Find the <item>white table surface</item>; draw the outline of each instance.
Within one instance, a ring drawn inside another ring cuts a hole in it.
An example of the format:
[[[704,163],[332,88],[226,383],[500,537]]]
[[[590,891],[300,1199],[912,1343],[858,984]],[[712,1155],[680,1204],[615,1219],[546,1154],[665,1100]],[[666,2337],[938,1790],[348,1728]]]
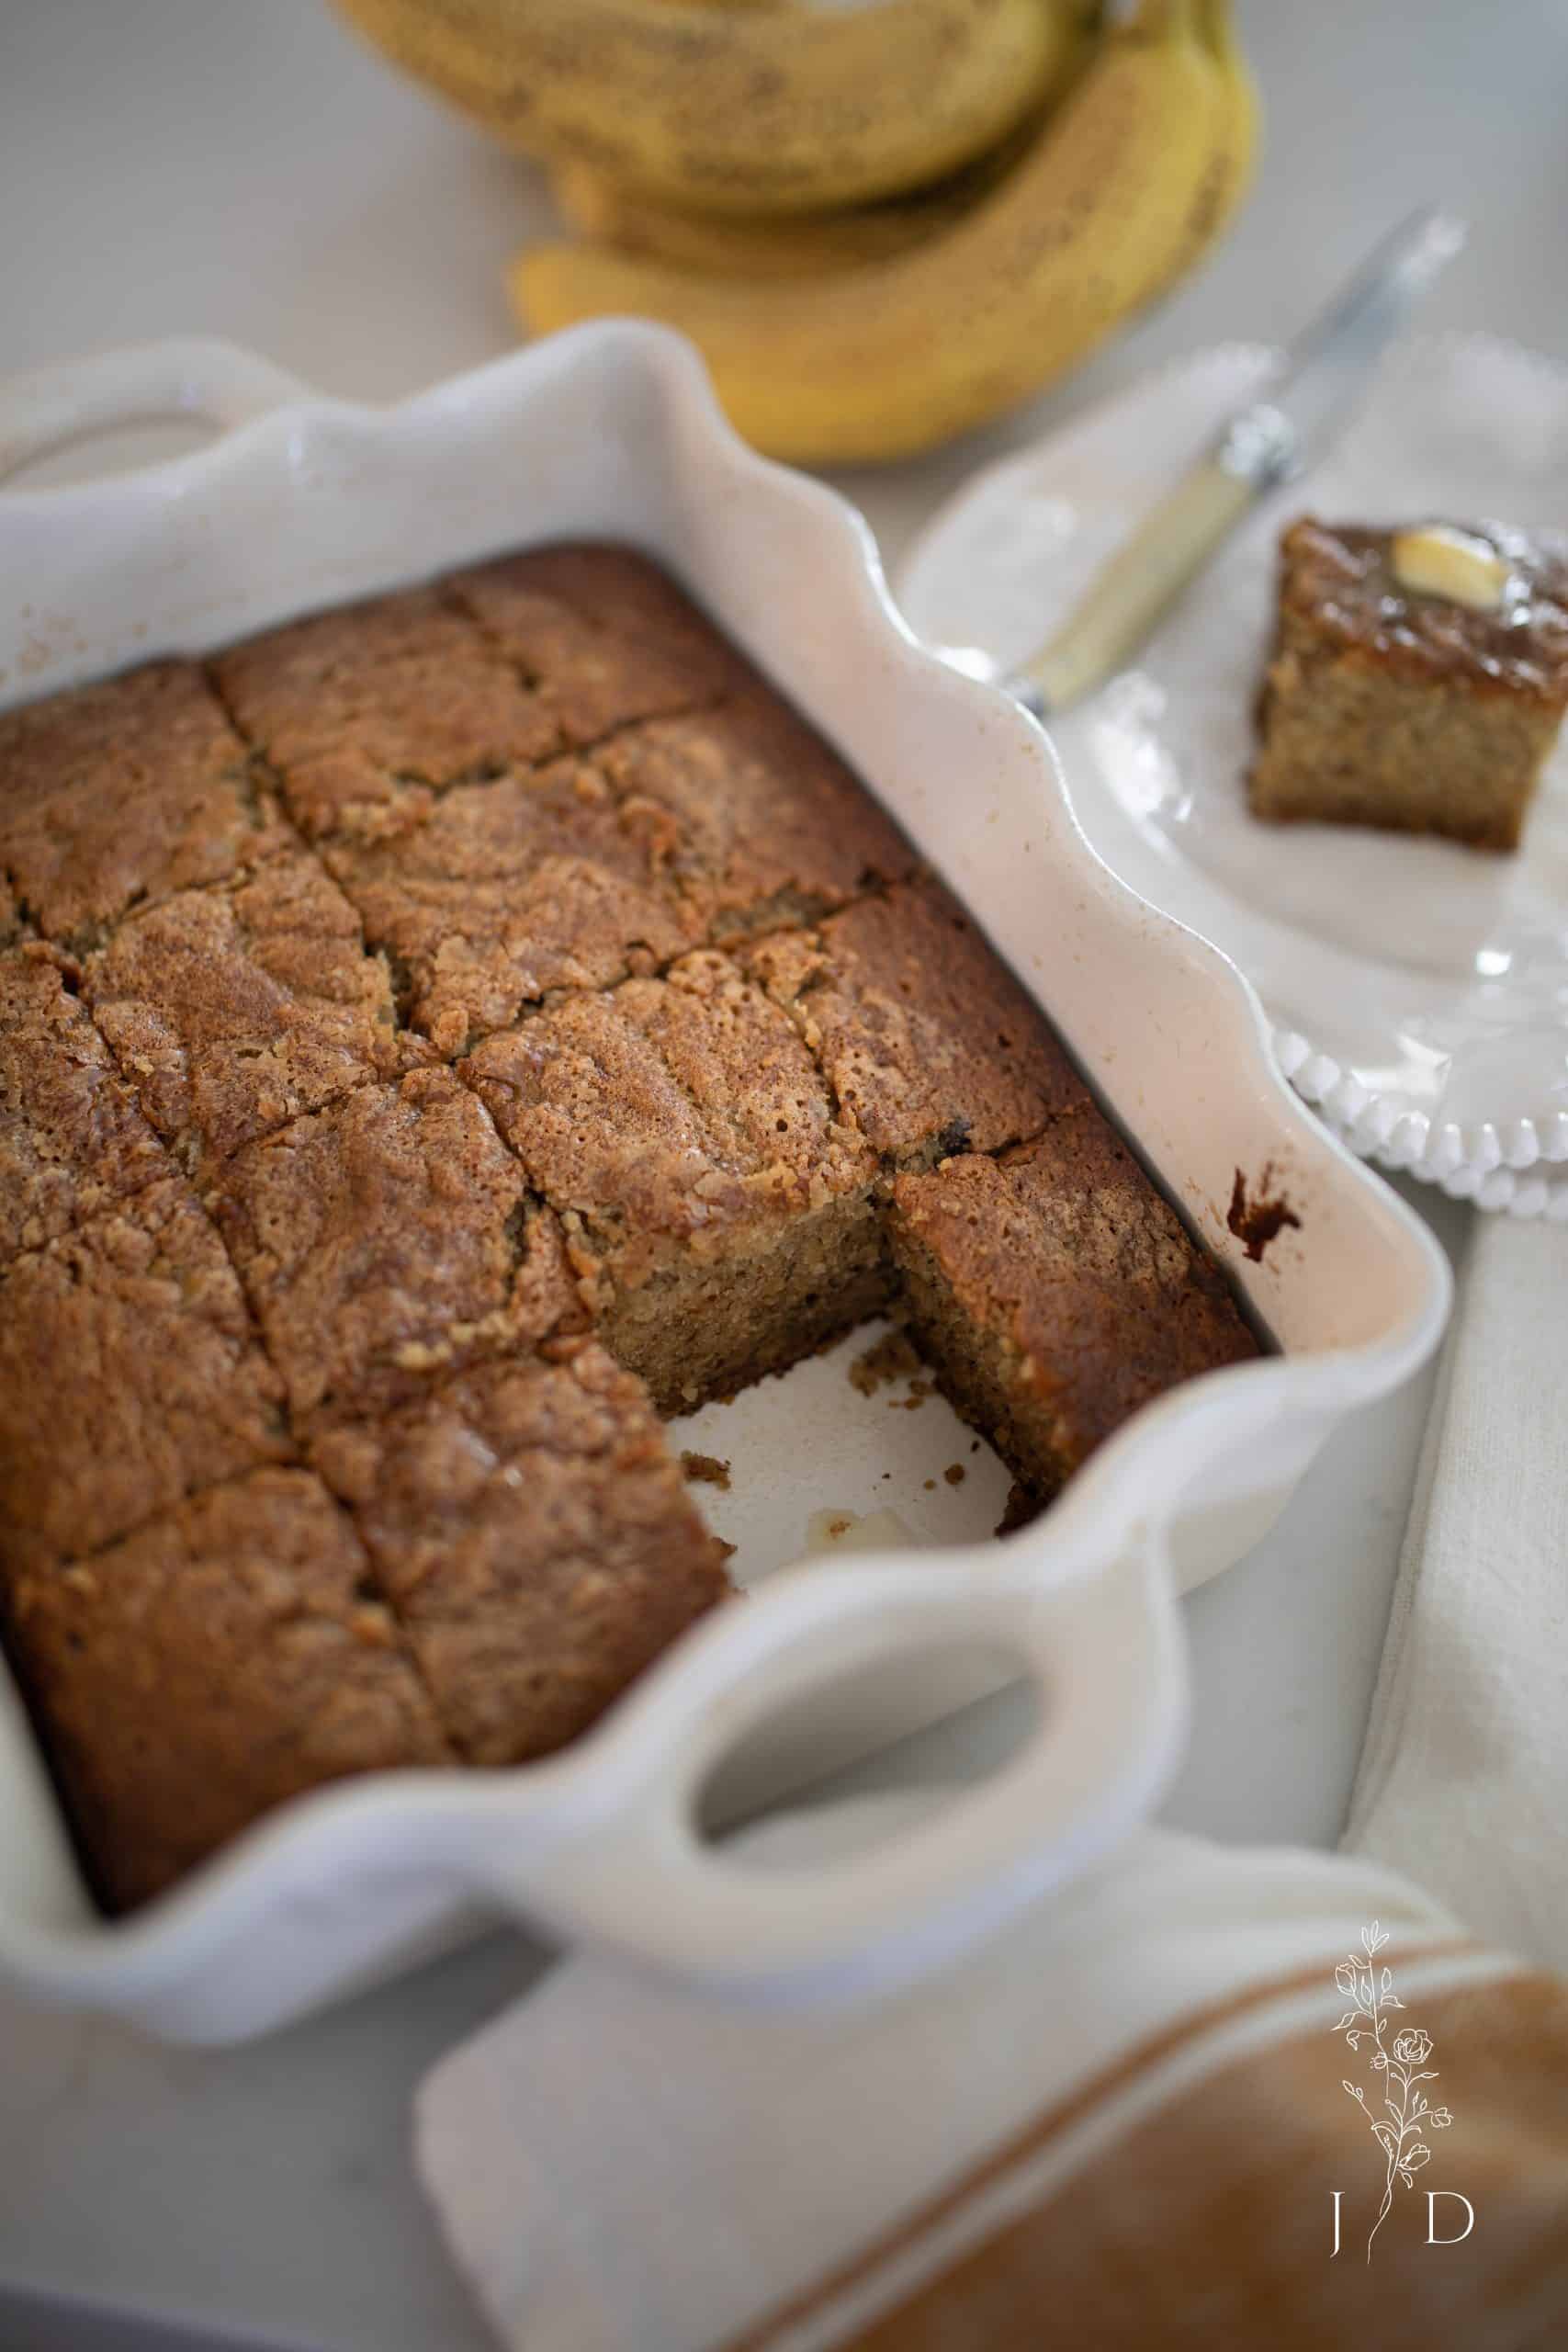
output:
[[[169,332],[225,334],[340,396],[390,399],[510,347],[502,265],[548,214],[534,180],[364,54],[313,0],[9,0],[0,17],[0,370]],[[131,2346],[247,2344],[328,2352],[479,2352],[487,2341],[446,2266],[406,2162],[409,2094],[433,2058],[527,1984],[546,1962],[518,1939],[496,1936],[335,2013],[239,2053],[168,2052],[119,2030],[0,2006],[0,2345],[7,2352],[129,2352]],[[1285,335],[1393,216],[1434,193],[1472,212],[1475,235],[1432,304],[1430,322],[1506,333],[1568,358],[1568,8],[1562,0],[1514,0],[1502,11],[1454,0],[1242,0],[1241,19],[1270,113],[1261,186],[1237,233],[1203,275],[1073,380],[1010,423],[922,464],[843,477],[895,562],[910,532],[971,466],[1024,440],[1154,362],[1222,337]],[[1190,1600],[1198,1729],[1165,1817],[1220,1838],[1332,1843],[1342,1816],[1371,1688],[1430,1383],[1427,1377],[1345,1430],[1314,1467],[1279,1529],[1247,1561]],[[984,1720],[928,1736],[925,1768],[974,1768],[1005,1729],[1005,1699]],[[1466,1214],[1413,1189],[1451,1249],[1462,1246]]]

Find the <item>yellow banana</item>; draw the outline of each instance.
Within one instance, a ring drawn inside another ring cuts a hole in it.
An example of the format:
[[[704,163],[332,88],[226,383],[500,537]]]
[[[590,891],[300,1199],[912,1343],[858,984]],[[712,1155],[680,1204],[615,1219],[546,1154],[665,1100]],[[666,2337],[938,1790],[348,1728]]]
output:
[[[688,0],[335,0],[343,15],[391,58],[525,152],[581,160],[656,198],[690,209],[743,212],[802,210],[871,200],[940,177],[993,144],[1039,102],[1082,13],[1075,0],[865,0],[855,7],[716,7]]]
[[[822,275],[904,253],[955,224],[1007,175],[1036,136],[1045,107],[959,171],[919,189],[870,204],[801,214],[741,217],[694,212],[655,202],[584,163],[570,162],[551,171],[551,192],[567,224],[581,237],[684,270],[757,282]],[[1063,48],[1045,105],[1055,104],[1091,57],[1100,10],[1088,5]]]
[[[1193,0],[1194,28],[1219,71],[1221,85],[1219,126],[1205,183],[1187,219],[1187,234],[1173,258],[1164,284],[1168,286],[1183,277],[1222,235],[1249,191],[1254,177],[1260,129],[1260,107],[1255,81],[1235,34],[1229,0]]]
[[[695,213],[654,204],[586,165],[569,164],[551,171],[550,190],[568,226],[586,240],[697,273],[755,282],[816,277],[899,254],[953,224],[1005,174],[1020,135],[1017,130],[994,150],[932,186],[869,205],[794,215],[739,217]]]
[[[1229,0],[1199,0],[1199,30],[1220,65],[1224,92],[1224,126],[1221,142],[1223,161],[1207,229],[1209,242],[1225,228],[1250,191],[1255,174],[1261,132],[1261,107],[1256,82],[1235,32]]]
[[[1026,398],[1082,356],[1193,257],[1213,227],[1216,156],[1228,130],[1227,79],[1212,40],[1202,38],[1195,0],[1144,0],[1135,20],[1109,33],[1089,71],[1003,184],[951,230],[913,252],[807,284],[740,285],[697,278],[590,246],[545,246],[523,254],[511,275],[514,301],[541,332],[596,315],[642,313],[685,331],[705,353],[724,406],[741,432],[764,451],[807,464],[882,459],[916,454]]]

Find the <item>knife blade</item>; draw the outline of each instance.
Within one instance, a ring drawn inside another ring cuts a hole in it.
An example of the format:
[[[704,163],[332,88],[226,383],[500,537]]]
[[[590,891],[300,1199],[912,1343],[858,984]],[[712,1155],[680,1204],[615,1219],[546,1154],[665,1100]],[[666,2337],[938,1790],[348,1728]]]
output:
[[[1305,468],[1332,443],[1367,385],[1384,350],[1465,239],[1464,223],[1435,205],[1413,214],[1383,240],[1325,310],[1287,346],[1273,378],[1258,397],[1228,419],[1205,454],[1154,507],[1097,575],[1060,630],[1003,681],[1040,718],[1059,712],[1100,684],[1124,664],[1182,589],[1258,499]],[[985,659],[964,649],[958,665],[974,672]]]

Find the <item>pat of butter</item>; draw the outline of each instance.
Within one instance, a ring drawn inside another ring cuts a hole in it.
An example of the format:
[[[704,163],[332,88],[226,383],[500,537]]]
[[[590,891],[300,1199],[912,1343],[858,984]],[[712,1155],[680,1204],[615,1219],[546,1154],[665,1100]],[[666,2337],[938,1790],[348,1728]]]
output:
[[[1402,585],[1412,592],[1438,596],[1477,611],[1495,611],[1502,605],[1509,577],[1509,567],[1487,540],[1450,526],[1439,525],[1396,533],[1391,548],[1393,571]]]

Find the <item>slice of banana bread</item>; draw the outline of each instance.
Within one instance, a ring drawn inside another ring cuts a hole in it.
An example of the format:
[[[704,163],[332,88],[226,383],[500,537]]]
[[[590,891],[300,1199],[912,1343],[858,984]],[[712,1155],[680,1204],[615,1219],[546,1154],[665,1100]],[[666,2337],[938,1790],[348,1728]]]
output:
[[[378,836],[425,817],[438,794],[454,785],[544,758],[561,746],[559,728],[545,703],[479,628],[439,588],[423,587],[305,617],[227,651],[212,664],[217,683],[240,728],[277,775],[291,815],[311,839],[340,832]]]
[[[615,1356],[647,1381],[661,1411],[680,1412],[784,1368],[883,1304],[888,1283],[872,1196],[877,1164],[863,1141],[838,1122],[827,1089],[788,1019],[721,954],[705,951],[681,960],[663,979],[635,979],[604,995],[573,997],[483,1045],[463,1067],[540,1193],[561,1213],[572,1258],[587,1278],[601,1335]]]
[[[756,676],[743,659],[663,571],[632,548],[607,544],[552,546],[523,551],[451,576],[449,592],[532,681],[568,744],[587,745],[635,722],[692,710],[716,700]]]
[[[420,1395],[434,1375],[481,1355],[513,1351],[584,1319],[555,1219],[530,1196],[522,1169],[503,1146],[481,1102],[447,1069],[414,1072],[396,1086],[370,1086],[242,1148],[220,1171],[214,1211],[288,1394],[296,1427],[305,1431]]]
[[[453,1760],[396,1620],[376,1589],[369,1560],[348,1519],[316,1476],[298,1468],[262,1469],[194,1497],[91,1559],[12,1577],[4,1593],[11,1651],[66,1804],[89,1880],[114,1912],[152,1897],[280,1802],[348,1773]]]
[[[160,1178],[44,1248],[18,1256],[0,1276],[0,1560],[17,1566],[65,1561],[93,1552],[174,1506],[194,1489],[293,1455],[284,1421],[282,1385],[255,1340],[238,1279],[207,1215],[183,1178]]]
[[[990,1439],[1016,1476],[1046,1498],[1137,1408],[1199,1373],[1258,1352],[1221,1274],[1096,1111],[1057,1119],[1038,1137],[995,1159],[970,1154],[895,1180],[889,1234],[916,1336],[955,1408]]]
[[[200,1185],[238,1148],[376,1077],[392,1077],[432,1053],[425,1041],[399,1031],[385,959],[367,952],[355,910],[312,856],[288,850],[243,880],[181,893],[124,921],[85,967],[84,993],[149,1118]]]
[[[989,1153],[1035,1134],[1049,1116],[1088,1104],[1088,1093],[1043,1016],[957,904],[939,885],[926,880],[861,901],[812,930],[767,937],[743,954],[746,968],[789,1014],[830,1084],[840,1114],[891,1167],[919,1167],[965,1150]]]
[[[911,877],[919,868],[917,854],[823,737],[771,688],[760,683],[709,710],[635,729],[604,746],[598,762],[628,811],[642,811],[662,842],[667,865],[707,944],[723,945],[795,923],[811,922],[867,891]]]
[[[641,1385],[592,1340],[557,1342],[550,1362],[480,1365],[441,1385],[424,1399],[380,1420],[334,1432],[318,1450],[321,1468],[352,1509],[450,1738],[464,1761],[487,1767],[522,1762],[577,1737],[682,1628],[728,1591],[721,1548],[702,1525]]]
[[[584,763],[568,759],[531,775],[451,791],[426,822],[388,841],[329,845],[326,862],[361,916],[369,944],[387,952],[406,983],[406,1015],[446,1054],[457,1054],[554,989],[603,987],[679,954],[700,937],[698,925],[665,873],[665,850],[648,823],[622,812],[602,777]]]
[[[1480,604],[1438,590],[1439,572],[1425,566],[1413,575],[1432,584],[1412,587],[1398,562],[1402,534],[1299,519],[1281,537],[1278,635],[1258,705],[1259,748],[1248,783],[1252,813],[1275,821],[1308,820],[1444,835],[1476,848],[1507,851],[1517,847],[1527,810],[1568,705],[1568,544],[1488,526],[1484,534],[1436,534],[1472,550],[1466,571],[1480,575]]]
[[[171,1169],[167,1156],[145,1121],[75,991],[73,967],[55,952],[36,942],[0,951],[0,1263],[41,1246]]]
[[[129,908],[249,869],[287,844],[288,835],[269,793],[254,777],[247,752],[197,664],[164,661],[0,715],[0,864],[19,903],[42,933],[70,947],[91,947]]]

